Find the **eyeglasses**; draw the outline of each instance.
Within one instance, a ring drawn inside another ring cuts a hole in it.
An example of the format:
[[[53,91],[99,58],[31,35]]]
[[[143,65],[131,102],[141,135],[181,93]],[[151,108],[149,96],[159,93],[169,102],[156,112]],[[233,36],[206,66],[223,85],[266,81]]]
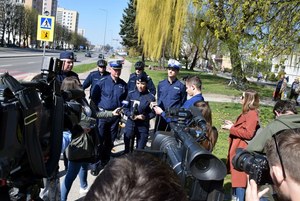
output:
[[[286,179],[286,175],[282,159],[278,145],[278,143],[276,137],[277,136],[282,132],[278,132],[280,133],[277,133],[272,136],[274,140],[276,148],[276,151],[278,155],[282,169],[284,179]]]

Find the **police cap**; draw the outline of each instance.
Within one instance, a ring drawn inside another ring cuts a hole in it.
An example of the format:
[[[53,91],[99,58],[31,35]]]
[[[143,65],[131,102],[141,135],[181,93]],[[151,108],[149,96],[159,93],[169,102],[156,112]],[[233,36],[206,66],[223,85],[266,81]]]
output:
[[[65,51],[66,52],[61,52],[60,55],[60,59],[69,59],[73,60],[74,58],[74,53],[73,52],[69,52]]]

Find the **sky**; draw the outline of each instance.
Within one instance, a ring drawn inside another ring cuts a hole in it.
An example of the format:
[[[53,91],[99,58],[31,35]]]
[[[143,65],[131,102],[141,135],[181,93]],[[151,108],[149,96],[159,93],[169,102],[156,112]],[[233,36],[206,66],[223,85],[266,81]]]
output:
[[[119,35],[120,27],[120,21],[123,17],[123,10],[128,7],[128,0],[58,0],[58,7],[62,7],[68,10],[76,10],[79,14],[79,21],[78,28],[85,29],[85,36],[92,44],[97,45],[103,45],[105,39],[105,44],[109,44],[114,47],[120,46],[119,43],[121,39]],[[106,17],[107,17],[106,34],[104,34],[105,32]]]

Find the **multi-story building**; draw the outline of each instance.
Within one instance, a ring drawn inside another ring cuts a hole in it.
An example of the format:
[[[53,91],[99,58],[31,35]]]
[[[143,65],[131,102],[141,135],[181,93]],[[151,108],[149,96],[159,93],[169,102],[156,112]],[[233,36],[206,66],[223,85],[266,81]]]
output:
[[[54,16],[54,17],[56,16],[57,8],[57,0],[43,0],[43,4],[42,13],[43,14],[47,11],[48,11],[50,16]]]
[[[17,4],[18,3],[23,3],[25,7],[36,9],[39,14],[42,14],[43,2],[42,0],[15,0]]]
[[[63,8],[57,8],[56,18],[56,22],[60,24],[64,27],[66,27],[69,31],[77,33],[78,31],[78,27],[79,13],[77,11],[67,10]]]
[[[78,32],[77,33],[82,36],[85,36],[86,31],[87,30],[78,28]]]

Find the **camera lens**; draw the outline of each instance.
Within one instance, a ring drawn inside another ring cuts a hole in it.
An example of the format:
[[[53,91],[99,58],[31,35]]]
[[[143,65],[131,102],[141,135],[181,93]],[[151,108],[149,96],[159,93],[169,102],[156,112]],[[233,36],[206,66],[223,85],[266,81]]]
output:
[[[206,171],[209,167],[209,159],[203,157],[202,159],[200,156],[198,160],[197,158],[197,160],[194,165],[195,165],[195,169],[196,168],[200,171]]]

